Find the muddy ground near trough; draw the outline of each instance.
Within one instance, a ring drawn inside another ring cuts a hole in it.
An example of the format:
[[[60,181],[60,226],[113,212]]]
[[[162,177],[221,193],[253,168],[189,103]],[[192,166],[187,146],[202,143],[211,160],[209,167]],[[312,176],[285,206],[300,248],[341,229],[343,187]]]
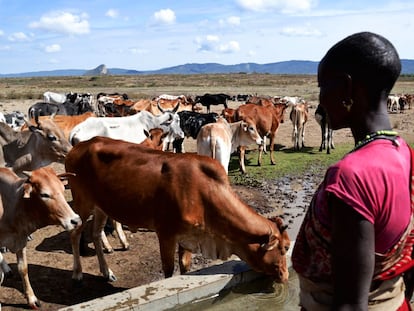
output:
[[[34,232],[32,241],[28,242],[28,250],[29,274],[34,291],[41,302],[43,310],[56,310],[62,307],[79,303],[158,280],[163,279],[157,239],[153,232],[141,231],[136,233],[126,232],[130,245],[130,250],[121,252],[119,243],[115,236],[108,236],[109,240],[116,250],[111,254],[106,255],[107,262],[117,277],[117,282],[107,283],[100,275],[97,260],[94,254],[93,245],[90,244],[91,255],[82,257],[84,277],[83,287],[74,287],[71,280],[72,254],[68,233],[58,226],[50,226]],[[246,203],[261,213],[269,211],[269,206],[276,211],[281,212],[290,228],[293,237],[317,184],[321,181],[325,168],[315,168],[301,176],[288,176],[275,180],[268,180],[255,187],[234,186],[235,190]],[[5,257],[8,261],[13,271],[13,275],[5,279],[0,291],[0,300],[3,311],[26,309],[26,300],[22,293],[22,283],[17,271],[15,255],[6,252]],[[414,142],[414,108],[403,114],[391,114],[392,125],[405,138]],[[314,118],[315,105],[310,111],[310,119],[306,125],[306,146],[320,146],[320,130]],[[277,140],[277,144],[286,148],[292,148],[291,136],[292,126],[289,120],[280,126]],[[26,112],[31,101],[10,101],[0,103],[1,110],[8,112],[15,110]],[[192,270],[195,270],[217,263],[196,255],[193,260]],[[352,142],[352,138],[348,130],[335,131],[334,138],[335,143]],[[186,152],[195,151],[195,142],[190,138],[185,142]],[[214,107],[215,111],[221,111],[222,107]],[[231,103],[231,108],[236,106],[240,103]],[[58,165],[54,165],[57,170],[63,169]],[[179,273],[176,268],[175,274]]]

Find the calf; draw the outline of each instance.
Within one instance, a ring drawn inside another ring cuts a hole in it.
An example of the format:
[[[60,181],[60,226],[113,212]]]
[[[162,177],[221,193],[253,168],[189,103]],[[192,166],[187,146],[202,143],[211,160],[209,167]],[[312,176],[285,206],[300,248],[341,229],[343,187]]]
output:
[[[74,201],[74,208],[84,221],[94,213],[94,243],[103,276],[109,280],[116,280],[115,276],[106,263],[102,249],[101,232],[108,216],[126,225],[133,231],[140,227],[156,231],[159,240],[162,265],[165,277],[171,277],[174,271],[175,253],[178,243],[180,270],[183,274],[190,269],[192,252],[200,251],[204,254],[224,259],[234,253],[256,270],[272,276],[279,282],[286,282],[288,278],[286,255],[290,242],[286,231],[280,218],[274,222],[260,215],[240,200],[232,189],[227,175],[221,164],[210,158],[193,154],[179,154],[162,152],[127,142],[103,137],[96,137],[88,141],[81,142],[72,149],[65,162],[67,172],[74,173],[68,178]],[[73,280],[82,281],[82,271],[79,254],[79,240],[83,226],[71,231],[71,237],[74,260]]]
[[[307,121],[308,117],[308,106],[306,102],[298,103],[293,105],[290,113],[290,119],[293,125],[292,140],[294,144],[294,149],[299,150],[304,147],[305,129],[305,125]]]
[[[61,129],[49,118],[44,120],[35,120],[37,124],[33,124],[28,121],[29,126],[29,131],[17,132],[13,130],[7,125],[0,122],[0,166],[5,166],[10,168],[19,175],[24,170],[33,170],[40,167],[45,166],[53,162],[58,162],[63,163],[65,157],[72,146],[65,137]]]
[[[326,112],[323,107],[319,104],[315,112],[315,118],[318,124],[320,125],[321,129],[321,144],[319,150],[320,151],[325,150],[326,148],[327,154],[330,154],[330,150],[335,148],[333,141],[333,132],[332,128],[330,124],[329,118]]]
[[[31,172],[25,172],[26,178],[20,178],[13,172],[6,168],[0,168],[0,245],[8,248],[11,252],[16,253],[17,261],[17,265],[23,284],[23,291],[29,306],[34,309],[40,307],[40,303],[31,286],[28,275],[28,267],[26,253],[27,237],[36,230],[49,225],[61,225],[64,229],[69,231],[74,229],[81,224],[81,220],[79,216],[73,212],[66,200],[64,194],[64,186],[59,178],[63,179],[67,178],[67,174],[57,176],[50,167],[37,169]],[[1,271],[6,272],[11,271],[0,252]]]
[[[228,123],[224,118],[220,118],[217,122],[204,125],[201,129],[197,137],[197,153],[200,155],[205,155],[217,160],[222,164],[227,174],[228,172],[228,167],[230,160],[231,154],[237,150],[241,146],[247,146],[255,143],[261,146],[262,142],[262,139],[258,133],[255,125],[251,122],[240,121],[232,123]],[[243,157],[243,163],[241,156],[239,159],[240,169],[244,174],[246,171]]]

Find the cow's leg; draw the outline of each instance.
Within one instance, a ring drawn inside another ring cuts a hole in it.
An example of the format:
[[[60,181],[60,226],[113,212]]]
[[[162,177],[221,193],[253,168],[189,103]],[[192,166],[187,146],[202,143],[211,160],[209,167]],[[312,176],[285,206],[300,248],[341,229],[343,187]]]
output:
[[[71,231],[70,236],[71,243],[72,247],[73,259],[73,269],[72,280],[76,282],[77,283],[81,283],[83,278],[82,271],[82,269],[80,257],[80,245],[81,235],[84,228],[87,222],[87,217],[82,217],[82,224],[76,228]]]
[[[122,250],[128,250],[129,248],[129,244],[128,242],[121,223],[116,221],[113,221],[114,223],[115,230],[117,233],[119,239],[122,245]]]
[[[160,252],[162,264],[162,270],[163,268],[165,278],[171,277],[173,275],[174,271],[174,261],[176,246],[176,240],[172,237],[170,233],[164,234],[157,232],[158,240],[159,240]]]
[[[270,139],[270,143],[269,147],[270,151],[270,155],[271,165],[275,165],[276,163],[274,157],[274,147],[276,134],[276,130],[271,136]]]
[[[243,174],[246,173],[245,164],[245,154],[246,146],[240,146],[239,149],[239,166],[240,170]]]
[[[178,249],[179,259],[180,273],[183,274],[187,273],[190,269],[191,268],[192,256],[192,252],[183,248],[180,244]]]
[[[259,145],[258,151],[259,149],[258,156],[258,166],[261,166],[262,164],[262,159],[263,155],[264,145]]]
[[[3,276],[7,276],[12,274],[12,271],[7,262],[4,258],[0,251],[0,270],[3,274]],[[1,281],[0,283],[1,285]]]
[[[301,148],[305,148],[305,127],[303,123],[301,130],[301,137],[302,139],[301,144]]]
[[[100,271],[105,279],[111,282],[116,281],[116,278],[112,271],[109,268],[106,262],[104,255],[102,243],[102,232],[104,228],[107,219],[107,215],[102,211],[98,208],[95,208],[94,212],[93,225],[93,241],[100,268]]]
[[[103,247],[105,253],[113,253],[114,251],[113,247],[112,246],[109,242],[106,236],[105,230],[102,230],[101,232],[101,236]]]
[[[32,309],[36,309],[40,307],[40,302],[35,295],[32,288],[29,280],[28,271],[27,259],[26,252],[26,247],[22,248],[24,249],[19,250],[16,252],[17,264],[18,270],[22,280],[23,284],[23,291],[27,300],[28,304]]]

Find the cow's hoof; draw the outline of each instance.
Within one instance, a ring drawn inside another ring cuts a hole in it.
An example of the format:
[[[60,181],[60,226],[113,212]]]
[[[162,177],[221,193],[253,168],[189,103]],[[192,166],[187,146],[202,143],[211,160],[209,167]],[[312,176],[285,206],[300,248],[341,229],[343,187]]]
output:
[[[109,254],[113,253],[114,251],[114,249],[112,248],[110,249],[104,249],[104,253]]]
[[[34,310],[36,310],[40,309],[41,305],[40,301],[36,298],[33,300],[35,301],[29,302],[29,307]]]

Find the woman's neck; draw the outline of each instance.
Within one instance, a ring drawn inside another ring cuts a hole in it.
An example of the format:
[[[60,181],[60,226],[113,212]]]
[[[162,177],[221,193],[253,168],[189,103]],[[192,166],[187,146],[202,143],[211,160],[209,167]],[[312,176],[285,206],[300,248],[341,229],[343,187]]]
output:
[[[356,126],[351,126],[351,129],[355,142],[356,143],[364,139],[368,135],[379,131],[388,130],[393,130],[390,122],[389,117],[387,112],[371,112],[361,116],[361,119],[355,122]]]

